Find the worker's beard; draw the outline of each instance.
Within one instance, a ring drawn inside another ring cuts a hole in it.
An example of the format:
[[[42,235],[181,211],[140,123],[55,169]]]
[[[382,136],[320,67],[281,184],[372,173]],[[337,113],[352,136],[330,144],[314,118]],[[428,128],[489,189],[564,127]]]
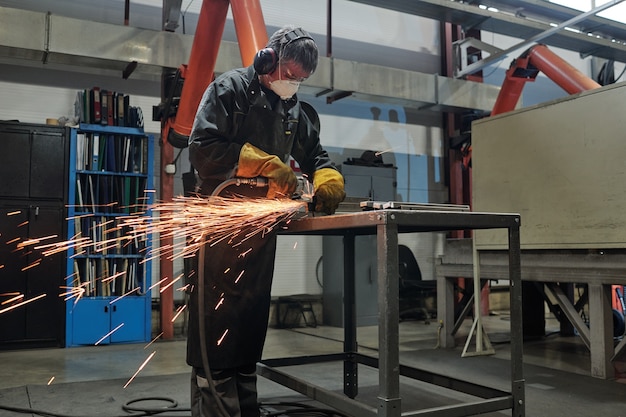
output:
[[[283,100],[288,100],[297,92],[300,85],[300,82],[279,79],[271,82],[269,84],[270,89],[274,92]]]

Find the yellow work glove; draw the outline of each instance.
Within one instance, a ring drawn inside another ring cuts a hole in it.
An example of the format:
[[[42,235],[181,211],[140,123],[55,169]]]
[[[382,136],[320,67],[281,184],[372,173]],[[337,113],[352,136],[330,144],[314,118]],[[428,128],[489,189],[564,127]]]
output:
[[[344,199],[346,195],[344,188],[344,178],[338,171],[332,168],[323,168],[316,171],[315,172],[313,177],[314,195],[316,199],[315,210],[319,212],[324,212],[327,214],[333,214]]]
[[[268,179],[268,198],[290,198],[297,186],[297,179],[292,169],[281,161],[279,157],[267,153],[249,143],[245,143],[240,152],[236,176],[244,178],[264,177]]]

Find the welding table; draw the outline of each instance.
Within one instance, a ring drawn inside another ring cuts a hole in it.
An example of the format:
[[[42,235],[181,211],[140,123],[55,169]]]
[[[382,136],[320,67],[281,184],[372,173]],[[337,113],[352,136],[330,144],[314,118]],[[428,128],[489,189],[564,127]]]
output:
[[[511,408],[513,417],[523,417],[525,413],[525,397],[522,367],[522,353],[520,237],[520,216],[516,214],[500,214],[456,211],[384,209],[316,217],[306,217],[289,222],[280,233],[306,235],[343,235],[344,250],[344,352],[334,354],[283,358],[264,360],[257,364],[257,371],[259,375],[271,380],[349,415],[361,417],[374,416],[392,417],[409,416],[467,416]],[[398,233],[439,232],[467,229],[508,229],[509,272],[511,303],[511,391],[502,391],[399,364],[399,294]],[[355,237],[359,235],[376,235],[377,243],[378,317],[379,349],[378,359],[357,353],[355,290]],[[400,375],[478,397],[479,401],[411,411],[401,411]],[[319,363],[343,360],[344,368],[343,395],[315,385],[276,369],[285,366]],[[354,399],[358,393],[358,363],[378,369],[379,377],[378,408],[371,407]]]

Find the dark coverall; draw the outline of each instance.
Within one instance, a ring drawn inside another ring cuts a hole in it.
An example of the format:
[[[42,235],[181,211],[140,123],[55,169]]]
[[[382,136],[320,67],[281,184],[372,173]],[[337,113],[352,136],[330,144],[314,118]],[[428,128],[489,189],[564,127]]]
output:
[[[273,92],[262,87],[252,66],[226,72],[216,79],[205,91],[195,119],[190,138],[190,161],[201,178],[201,193],[208,195],[222,182],[235,174],[242,145],[247,142],[286,162],[290,155],[297,161],[304,174],[311,178],[317,169],[335,167],[320,144],[318,115],[310,105],[297,100],[297,95],[284,102]],[[276,247],[276,234],[257,235],[255,239],[235,248],[227,243],[206,248],[204,274],[205,332],[208,360],[213,379],[227,391],[221,398],[231,416],[254,417],[259,415],[257,402],[255,365],[261,358],[269,317],[270,295]],[[198,299],[191,293],[189,307],[189,323],[187,349],[187,362],[192,368],[192,408],[201,416],[220,416],[207,389],[198,388],[196,383],[205,384],[204,374],[198,325]],[[260,189],[236,188],[235,193],[259,197]],[[238,256],[250,248],[254,249],[243,257]],[[191,276],[191,283],[195,285],[197,274]],[[225,300],[215,309],[222,296]],[[244,275],[235,283],[242,270]]]

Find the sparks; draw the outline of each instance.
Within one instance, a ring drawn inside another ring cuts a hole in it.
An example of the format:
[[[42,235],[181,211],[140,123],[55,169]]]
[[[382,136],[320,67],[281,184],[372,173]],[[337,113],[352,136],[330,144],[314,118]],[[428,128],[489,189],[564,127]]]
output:
[[[385,153],[389,152],[393,152],[394,150],[394,148],[390,148],[385,150],[379,151],[378,150],[375,154],[375,156],[379,156]]]
[[[220,338],[217,342],[218,347],[220,344],[221,346],[221,344],[226,336],[229,330],[230,329],[226,329],[222,336]]]
[[[143,256],[142,263],[163,257],[170,260],[191,258],[195,256],[199,248],[204,245],[212,246],[223,243],[236,247],[255,237],[263,237],[305,211],[306,201],[284,199],[274,200],[251,198],[241,196],[213,197],[176,197],[170,202],[157,203],[149,207],[154,215],[145,217],[145,213],[133,213],[112,219],[108,217],[99,219],[91,214],[74,216],[73,220],[79,223],[88,218],[89,228],[79,231],[67,241],[55,242],[56,236],[52,235],[24,240],[18,237],[4,243],[8,245],[16,244],[21,251],[38,250],[44,258],[72,250],[71,258],[75,259],[85,254],[107,254],[116,247],[124,250],[128,247]],[[93,284],[80,281],[77,276],[70,284],[71,276],[66,278],[68,284],[59,295],[67,301],[73,299],[75,303],[83,297],[90,295],[100,296]],[[182,274],[173,280],[164,279],[148,288],[136,287],[112,300],[110,304],[133,293],[148,292],[157,286],[162,286],[161,291],[167,289],[183,278]],[[147,244],[154,235],[173,238],[173,244],[153,247]],[[111,283],[128,272],[115,270],[97,279],[104,284]],[[24,267],[23,271],[44,266],[43,257]],[[32,299],[8,307],[12,309],[36,299]],[[253,249],[247,249],[239,256],[246,256]],[[194,290],[186,284],[181,290]],[[187,277],[193,276],[197,271],[191,271]],[[6,215],[18,215],[20,210]],[[237,278],[237,282],[242,276],[243,272]],[[8,311],[5,307],[0,313]],[[230,267],[224,273],[230,272]]]
[[[166,285],[160,288],[159,292],[162,293],[168,288],[181,279],[184,275],[185,274],[180,274],[180,275]]]
[[[13,305],[4,309],[0,310],[0,314],[1,314],[14,309],[42,298],[46,296],[46,294],[42,294],[38,296]]]
[[[18,248],[22,248],[31,245],[40,243],[41,241],[59,237],[57,236],[59,235],[49,235],[51,236],[47,236],[34,239],[30,239],[22,242],[18,244]]]
[[[246,270],[242,270],[241,272],[235,280],[235,283],[239,283],[238,282],[243,275],[245,271]]]
[[[123,326],[124,326],[124,323],[121,323],[121,324],[103,336],[101,339],[94,343],[94,345],[98,345],[108,337],[118,330]]]
[[[13,297],[4,301],[0,303],[0,305],[4,305],[12,303],[18,300],[20,300],[24,298],[24,294],[18,293],[6,293],[4,294],[0,294],[0,296],[5,296],[9,295],[13,296]]]
[[[250,248],[249,249],[239,254],[238,257],[242,258],[244,257],[254,249]]]
[[[48,382],[47,385],[51,385],[55,378],[55,376],[52,376]]]
[[[148,292],[149,291],[158,286],[162,283],[166,281],[168,278],[169,277],[164,277],[164,278],[160,280],[148,288]]]
[[[191,257],[204,244],[211,246],[221,242],[229,242],[232,246],[236,246],[257,235],[263,236],[283,222],[295,217],[306,206],[306,202],[290,200],[274,200],[233,197],[226,198],[213,196],[208,198],[192,197],[176,197],[173,201],[155,204],[152,208],[153,213],[158,214],[158,218],[154,219],[131,215],[119,220],[131,230],[134,237],[144,238],[153,234],[175,238],[175,244],[151,249],[147,255],[147,259],[155,259],[162,256],[172,259]],[[250,225],[244,228],[242,224]]]
[[[22,273],[23,272],[29,269],[33,268],[37,266],[41,263],[42,259],[41,258],[33,262],[27,266],[21,269]]]
[[[18,237],[16,238],[15,238],[6,242],[6,245],[10,245],[10,244],[20,241],[20,238]]]
[[[147,348],[152,344],[164,334],[164,332],[160,332],[162,333],[159,333],[156,337],[152,339],[152,341],[147,344],[144,348],[145,349]]]
[[[171,321],[173,324],[180,315],[186,308],[186,305],[183,305],[178,308],[176,313],[172,319],[171,320]]]
[[[65,297],[63,301],[67,301],[75,297],[75,304],[87,291],[86,287],[90,284],[87,282],[84,283],[81,283],[76,286],[68,287],[70,286],[62,286],[59,288],[67,290],[64,292],[59,294],[59,297]]]
[[[141,289],[137,287],[120,296],[110,301],[109,304],[113,304],[123,298],[135,292],[140,290]]]
[[[130,378],[124,386],[123,388],[126,388],[134,379],[138,374],[152,358],[156,353],[156,351],[153,351],[149,356],[142,364],[132,377]]]

